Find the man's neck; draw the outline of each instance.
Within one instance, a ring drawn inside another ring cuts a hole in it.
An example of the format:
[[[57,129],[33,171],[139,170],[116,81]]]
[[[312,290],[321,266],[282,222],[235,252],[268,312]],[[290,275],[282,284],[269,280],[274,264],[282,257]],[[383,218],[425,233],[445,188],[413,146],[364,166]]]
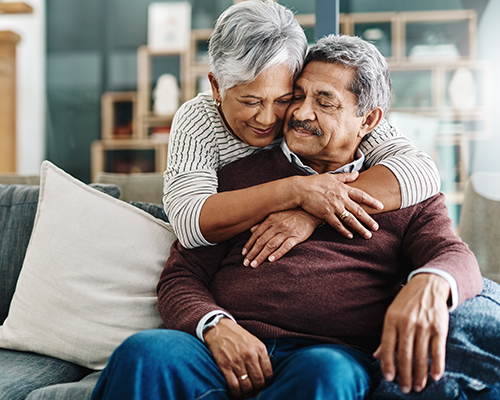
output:
[[[364,161],[364,155],[358,148],[354,155],[348,160],[341,162],[331,162],[331,160],[320,160],[317,162],[301,157],[291,151],[288,147],[284,138],[281,144],[282,151],[290,162],[299,168],[310,174],[333,173],[344,173],[358,171],[362,169]]]

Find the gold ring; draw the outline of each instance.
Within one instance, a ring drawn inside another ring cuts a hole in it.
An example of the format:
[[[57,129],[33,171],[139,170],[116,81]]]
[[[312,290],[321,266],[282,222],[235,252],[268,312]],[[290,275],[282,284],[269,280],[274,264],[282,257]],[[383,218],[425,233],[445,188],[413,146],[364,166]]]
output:
[[[345,220],[348,216],[349,218],[350,212],[348,210],[344,210],[339,216],[339,217],[341,220]]]
[[[245,381],[244,380],[248,379],[248,374],[245,374],[239,377],[240,382],[241,381]]]

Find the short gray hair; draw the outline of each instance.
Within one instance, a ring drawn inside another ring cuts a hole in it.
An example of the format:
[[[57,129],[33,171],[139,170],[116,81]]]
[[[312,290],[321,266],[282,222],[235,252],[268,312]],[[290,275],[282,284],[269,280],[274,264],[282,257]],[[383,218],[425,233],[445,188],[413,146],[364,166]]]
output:
[[[310,48],[306,58],[305,65],[313,61],[318,61],[330,63],[338,63],[342,65],[346,68],[353,68],[355,72],[350,89],[357,97],[357,101],[358,117],[377,107],[381,107],[385,114],[390,107],[392,87],[388,65],[385,59],[374,45],[358,37],[343,35],[329,35],[321,39]]]
[[[223,99],[226,90],[238,85],[253,82],[265,69],[276,66],[285,65],[289,67],[291,74],[294,80],[301,71],[307,50],[307,40],[304,32],[290,10],[272,0],[246,0],[230,7],[223,12],[218,19],[209,41],[209,61],[210,69],[219,84],[220,93]]]

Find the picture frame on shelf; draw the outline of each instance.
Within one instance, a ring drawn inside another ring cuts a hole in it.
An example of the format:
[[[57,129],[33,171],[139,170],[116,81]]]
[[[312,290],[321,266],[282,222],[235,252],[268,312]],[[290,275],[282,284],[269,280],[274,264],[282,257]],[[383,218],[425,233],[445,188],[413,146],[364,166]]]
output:
[[[188,2],[174,2],[170,3],[164,2],[152,2],[148,8],[148,46],[151,50],[156,51],[182,52],[189,50],[190,43],[191,21],[191,4]]]

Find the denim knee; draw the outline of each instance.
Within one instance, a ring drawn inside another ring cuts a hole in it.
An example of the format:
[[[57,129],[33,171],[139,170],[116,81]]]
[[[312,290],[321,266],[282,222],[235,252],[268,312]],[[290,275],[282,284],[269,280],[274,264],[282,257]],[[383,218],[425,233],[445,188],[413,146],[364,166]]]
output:
[[[308,380],[314,379],[323,380],[327,380],[333,382],[358,381],[360,373],[362,375],[367,374],[368,364],[367,368],[359,362],[360,361],[349,352],[340,352],[328,347],[319,346],[308,349],[304,352],[298,352],[297,356],[303,366],[307,368]]]
[[[141,332],[130,337],[119,347],[114,352],[93,393],[92,400],[136,400],[148,398],[171,398],[194,399],[208,393],[215,393],[212,397],[205,398],[225,398],[226,384],[223,377],[212,358],[207,348],[196,338],[186,333],[162,329]],[[220,393],[223,397],[214,397]]]
[[[369,391],[372,380],[369,372],[370,361],[369,356],[361,352],[341,346],[320,345],[305,348],[296,352],[279,367],[283,373],[283,384],[288,387],[284,391],[297,396],[294,398],[313,399],[363,399]],[[283,391],[280,387],[279,392]],[[282,385],[281,381],[278,386]]]

